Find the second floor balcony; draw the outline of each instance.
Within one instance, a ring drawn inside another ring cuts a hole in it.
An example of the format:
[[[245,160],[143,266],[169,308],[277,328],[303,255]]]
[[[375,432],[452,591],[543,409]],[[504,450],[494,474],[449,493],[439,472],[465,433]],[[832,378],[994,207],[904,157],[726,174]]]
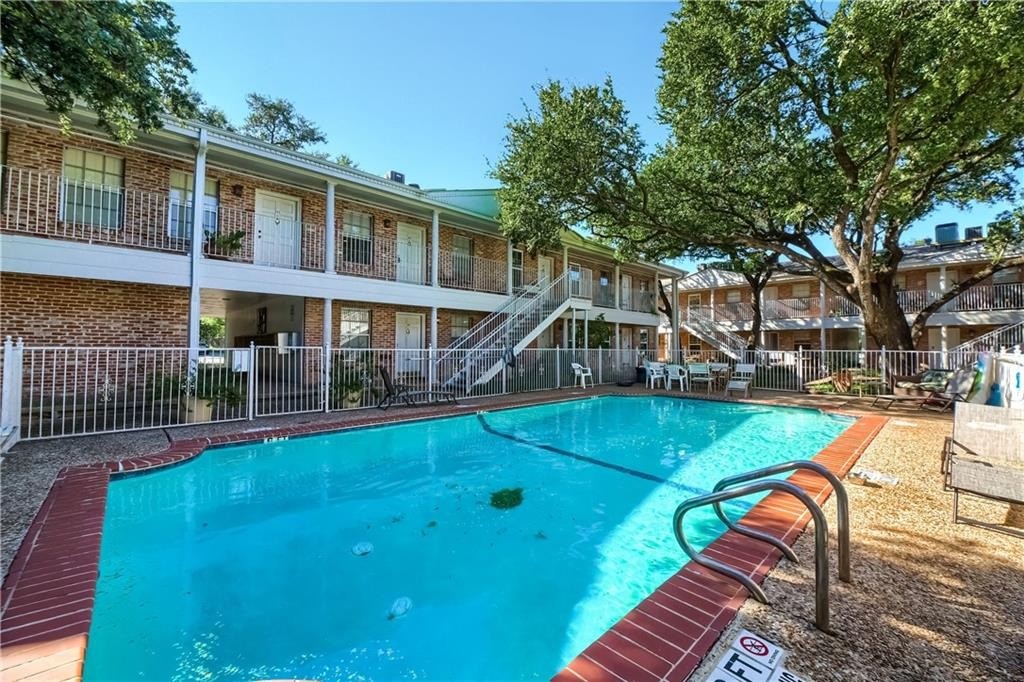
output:
[[[859,307],[844,298],[831,295],[826,297],[823,310],[820,297],[814,297],[765,300],[762,305],[762,320],[797,320],[827,317],[831,318],[858,317],[861,313]],[[1024,310],[1024,283],[1003,283],[973,286],[940,308],[944,312],[968,312],[983,311]],[[898,291],[898,300],[905,313],[912,314],[919,312],[939,297],[939,293],[928,289]],[[713,308],[715,318],[724,321],[746,322],[753,319],[753,306],[748,302],[718,303]]]

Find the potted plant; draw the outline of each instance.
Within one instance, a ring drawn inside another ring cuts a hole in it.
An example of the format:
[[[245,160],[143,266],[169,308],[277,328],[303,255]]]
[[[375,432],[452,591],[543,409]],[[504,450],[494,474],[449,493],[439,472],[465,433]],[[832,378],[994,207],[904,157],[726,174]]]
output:
[[[332,407],[352,408],[360,406],[373,378],[373,363],[369,354],[359,353],[353,357],[341,359],[332,367],[331,373],[330,392]]]
[[[193,423],[206,422],[236,416],[234,412],[246,403],[246,396],[243,389],[244,382],[239,373],[226,371],[222,368],[209,369],[201,367],[186,378],[182,385],[181,395],[187,414],[186,421]]]
[[[240,229],[222,234],[216,233],[211,233],[207,235],[207,246],[206,251],[209,258],[226,260],[241,250],[246,235],[245,231]]]

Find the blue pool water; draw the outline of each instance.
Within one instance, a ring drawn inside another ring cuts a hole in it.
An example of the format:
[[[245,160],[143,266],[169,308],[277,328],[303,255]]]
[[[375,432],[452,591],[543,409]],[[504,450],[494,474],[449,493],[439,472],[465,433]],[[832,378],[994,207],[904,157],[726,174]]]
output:
[[[671,531],[671,515],[681,500],[707,490],[725,475],[788,459],[810,457],[838,435],[850,421],[814,411],[652,397],[607,397],[211,450],[195,460],[169,469],[115,480],[110,487],[101,556],[101,571],[85,669],[85,680],[247,680],[275,678],[334,680],[442,679],[446,680],[547,679],[685,563]],[[710,512],[688,516],[688,535],[702,548],[724,530]],[[523,488],[522,505],[505,511],[490,506],[491,492],[506,488]],[[403,596],[412,601],[411,611],[389,619],[392,604]],[[360,541],[373,544],[372,553],[356,557],[351,548]],[[731,509],[737,517],[756,500],[749,499]]]

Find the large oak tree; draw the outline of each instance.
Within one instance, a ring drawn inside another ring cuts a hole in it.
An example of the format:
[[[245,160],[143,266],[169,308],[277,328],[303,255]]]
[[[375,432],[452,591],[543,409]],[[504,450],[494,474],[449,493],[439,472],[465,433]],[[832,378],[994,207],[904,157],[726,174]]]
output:
[[[70,114],[76,100],[80,100],[96,112],[99,124],[119,142],[129,144],[139,130],[153,130],[161,126],[160,114],[167,112],[185,117],[195,114],[193,97],[188,85],[188,78],[193,69],[189,56],[177,44],[178,27],[170,4],[150,0],[93,2],[80,0],[65,0],[58,2],[33,2],[21,0],[4,0],[0,6],[0,34],[2,38],[2,68],[12,77],[26,82],[41,94],[48,108],[57,114],[65,131],[70,129]]]
[[[670,131],[667,142],[649,151],[609,83],[568,88],[554,81],[538,89],[538,106],[509,122],[505,153],[496,166],[503,227],[510,236],[538,248],[556,242],[561,227],[583,225],[628,253],[657,258],[677,256],[695,247],[770,250],[814,272],[831,290],[861,307],[866,328],[877,342],[892,348],[912,349],[929,316],[960,293],[1000,269],[1023,263],[1024,217],[1017,192],[1018,172],[1024,161],[1024,12],[1017,3],[935,2],[845,2],[826,10],[805,1],[771,0],[763,2],[685,2],[665,28],[658,116]],[[1015,207],[988,230],[988,264],[935,298],[909,323],[898,303],[895,275],[905,253],[900,243],[907,229],[942,204],[966,205],[1009,200]],[[818,244],[829,239],[839,262]]]

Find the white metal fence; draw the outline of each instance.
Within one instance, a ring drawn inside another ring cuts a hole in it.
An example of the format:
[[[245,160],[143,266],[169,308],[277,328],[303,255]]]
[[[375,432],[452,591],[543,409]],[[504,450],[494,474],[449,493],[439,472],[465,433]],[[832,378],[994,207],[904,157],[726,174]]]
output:
[[[414,390],[450,391],[462,399],[565,388],[576,384],[573,362],[590,369],[596,384],[643,382],[642,357],[636,350],[580,349],[527,349],[513,356],[485,359],[502,363],[497,373],[466,373],[465,364],[479,359],[473,350],[399,349],[325,349],[318,346],[253,346],[242,348],[27,347],[8,338],[4,345],[2,400],[0,404],[0,445],[30,440],[249,419],[266,416],[375,407],[386,392],[381,369],[389,372],[395,384]],[[739,361],[717,352],[683,353],[667,360],[682,364],[701,362],[721,363],[725,375],[741,361],[756,365],[754,388],[762,390],[865,395],[891,391],[896,381],[928,369],[955,369],[976,363],[977,351],[800,350],[796,351],[747,351]],[[482,377],[474,383],[467,383],[466,376]]]

